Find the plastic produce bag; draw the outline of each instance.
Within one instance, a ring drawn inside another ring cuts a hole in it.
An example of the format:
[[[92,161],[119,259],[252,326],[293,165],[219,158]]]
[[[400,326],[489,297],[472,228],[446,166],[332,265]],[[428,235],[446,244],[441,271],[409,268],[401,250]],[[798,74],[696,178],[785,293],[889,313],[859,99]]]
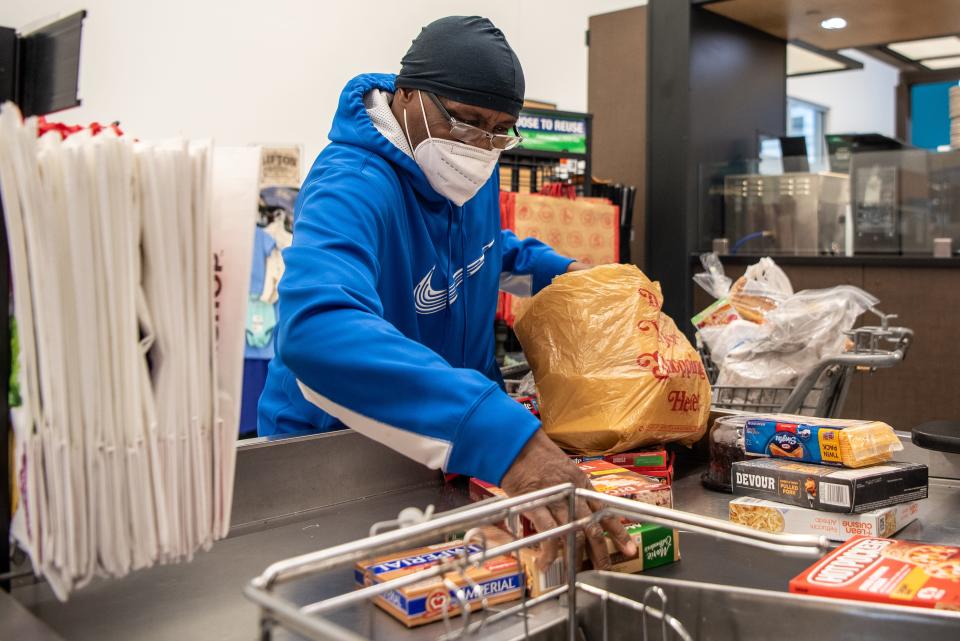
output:
[[[533,298],[514,325],[532,368],[540,395],[541,416],[546,433],[565,450],[584,455],[612,454],[647,445],[676,441],[689,444],[701,439],[705,431],[711,400],[710,387],[698,353],[677,329],[672,319],[661,312],[663,298],[659,284],[651,281],[633,265],[606,265],[562,275]]]
[[[793,294],[792,284],[781,268],[770,257],[765,257],[747,268],[743,276],[731,284],[731,279],[725,275],[723,266],[716,252],[701,254],[701,262],[705,271],[693,276],[693,280],[721,303],[729,302],[736,311],[740,318],[756,323],[763,323],[767,313],[774,309],[784,300]],[[694,324],[700,327],[699,319],[712,309],[709,308],[693,319]]]
[[[790,386],[797,382],[822,360],[844,352],[846,338],[844,333],[852,328],[858,316],[879,302],[874,296],[854,286],[842,285],[834,288],[802,291],[786,299],[774,310],[767,314],[765,322],[752,339],[746,337],[728,351],[720,363],[720,374],[716,384],[726,386]]]
[[[700,259],[705,271],[693,276],[694,282],[699,285],[708,293],[718,300],[727,297],[732,283],[731,279],[725,275],[724,268],[716,252],[701,254]]]

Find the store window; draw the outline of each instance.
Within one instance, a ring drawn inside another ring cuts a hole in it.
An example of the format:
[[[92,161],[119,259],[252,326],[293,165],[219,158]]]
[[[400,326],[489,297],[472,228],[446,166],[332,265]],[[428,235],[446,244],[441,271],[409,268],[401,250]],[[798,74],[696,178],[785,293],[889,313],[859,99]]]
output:
[[[807,153],[811,172],[828,170],[828,162],[825,139],[826,124],[829,108],[821,105],[794,98],[788,98],[787,121],[787,136],[803,136],[806,140]]]
[[[911,143],[917,147],[935,150],[942,146],[950,144],[950,121],[949,94],[950,88],[958,84],[954,81],[917,84],[910,86]]]

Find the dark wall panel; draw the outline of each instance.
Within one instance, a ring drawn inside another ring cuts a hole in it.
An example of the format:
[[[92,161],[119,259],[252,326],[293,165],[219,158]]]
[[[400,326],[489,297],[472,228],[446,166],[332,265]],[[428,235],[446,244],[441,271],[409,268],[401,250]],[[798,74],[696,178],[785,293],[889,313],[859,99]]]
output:
[[[631,260],[643,269],[645,264],[646,221],[645,210],[647,123],[647,8],[643,6],[589,17],[588,80],[588,111],[593,114],[592,172],[596,177],[635,186],[637,191],[633,215],[634,239],[631,248]]]
[[[684,328],[693,312],[689,255],[710,239],[710,232],[701,230],[699,207],[701,164],[734,161],[757,156],[757,132],[782,136],[786,126],[786,42],[686,3],[673,0],[650,0],[649,9],[650,102],[648,126],[650,145],[648,160],[648,264],[650,275],[663,283],[666,311]]]
[[[688,146],[690,138],[690,95],[689,56],[691,43],[690,22],[691,5],[687,2],[671,0],[652,0],[648,5],[648,87],[647,212],[647,270],[650,277],[661,282],[664,298],[664,311],[674,319],[679,327],[685,329],[690,316],[689,292],[692,284],[689,257],[687,201]]]
[[[709,247],[712,238],[721,234],[722,221],[708,219],[705,212],[700,212],[700,202],[706,200],[711,178],[723,164],[758,158],[758,135],[779,136],[786,134],[786,42],[700,8],[691,12],[690,97],[690,117],[689,208],[696,223],[691,230],[692,249]],[[718,176],[713,181],[713,187],[723,187]],[[719,207],[707,210],[719,213]]]

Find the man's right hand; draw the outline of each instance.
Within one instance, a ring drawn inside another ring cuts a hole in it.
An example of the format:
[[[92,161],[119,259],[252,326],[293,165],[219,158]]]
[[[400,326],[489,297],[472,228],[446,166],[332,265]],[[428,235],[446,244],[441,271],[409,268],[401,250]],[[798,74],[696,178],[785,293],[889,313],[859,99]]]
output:
[[[528,441],[502,479],[501,487],[510,497],[569,482],[580,488],[593,489],[589,479],[570,458],[560,450],[541,429]],[[608,517],[599,523],[595,523],[585,530],[588,553],[595,569],[601,570],[610,569],[611,563],[604,538],[604,529],[617,548],[629,558],[638,555],[637,547],[628,534],[618,517]],[[570,521],[566,499],[538,508],[526,515],[532,522],[537,531],[543,532]],[[546,568],[556,558],[560,541],[557,536],[542,543],[539,561],[541,568]],[[575,518],[580,519],[600,510],[602,506],[578,498]]]

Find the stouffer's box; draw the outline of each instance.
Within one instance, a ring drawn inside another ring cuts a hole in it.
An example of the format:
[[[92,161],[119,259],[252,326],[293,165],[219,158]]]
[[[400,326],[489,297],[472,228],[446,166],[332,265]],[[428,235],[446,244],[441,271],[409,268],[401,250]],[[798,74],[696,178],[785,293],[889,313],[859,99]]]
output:
[[[838,548],[790,582],[789,589],[794,593],[941,609],[960,610],[960,547],[871,537],[857,537]]]

